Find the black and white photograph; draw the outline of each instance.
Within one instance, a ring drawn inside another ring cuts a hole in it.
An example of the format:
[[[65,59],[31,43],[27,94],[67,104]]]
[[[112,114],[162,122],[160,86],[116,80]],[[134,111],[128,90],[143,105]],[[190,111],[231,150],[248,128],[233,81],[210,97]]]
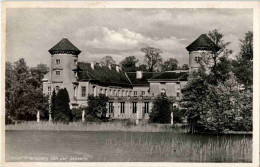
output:
[[[256,12],[252,1],[251,7],[218,8],[202,6],[191,8],[188,4],[184,7],[172,7],[162,4],[162,7],[150,7],[144,3],[145,8],[121,6],[110,7],[100,4],[95,7],[75,7],[54,5],[56,7],[5,7],[4,36],[4,59],[2,59],[2,87],[3,123],[2,145],[4,145],[2,154],[5,163],[26,162],[34,163],[47,162],[79,162],[83,163],[94,162],[108,163],[112,162],[187,163],[227,163],[252,164],[255,156],[259,157],[259,141],[254,141],[255,120],[259,125],[259,115],[254,115],[255,109],[259,109],[253,101],[259,83],[254,77],[260,73],[255,74],[255,23],[254,16]],[[254,156],[255,148],[258,154]]]

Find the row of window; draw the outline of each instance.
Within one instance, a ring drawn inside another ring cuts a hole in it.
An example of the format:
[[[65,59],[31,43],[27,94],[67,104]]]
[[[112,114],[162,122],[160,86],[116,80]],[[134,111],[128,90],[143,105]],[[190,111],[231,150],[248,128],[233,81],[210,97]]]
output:
[[[56,59],[55,63],[56,61],[56,64],[60,64],[61,63],[60,59]],[[77,66],[77,60],[75,58],[74,62]]]
[[[144,113],[149,113],[149,102],[144,102],[144,106],[143,109]],[[125,113],[125,102],[120,102],[120,113]],[[132,113],[136,113],[137,111],[137,102],[132,102]],[[113,102],[109,102],[109,106],[108,107],[109,113],[113,113],[114,111]]]

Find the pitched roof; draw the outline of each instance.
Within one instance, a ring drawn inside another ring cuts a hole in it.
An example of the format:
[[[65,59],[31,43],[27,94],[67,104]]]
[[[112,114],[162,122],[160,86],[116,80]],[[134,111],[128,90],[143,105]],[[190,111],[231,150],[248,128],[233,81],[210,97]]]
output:
[[[206,34],[201,34],[197,39],[188,46],[186,48],[189,52],[199,50],[210,50],[216,52],[220,50],[220,46],[219,48]]]
[[[60,53],[70,53],[78,55],[81,51],[70,42],[67,38],[63,38],[63,39],[49,50],[49,51],[51,54]]]
[[[150,80],[172,80],[183,81],[187,81],[188,73],[189,72],[181,72],[167,71],[169,72],[164,72],[159,75],[156,76],[149,79]]]
[[[124,72],[122,71],[117,72],[115,67],[113,65],[110,70],[109,67],[105,66],[102,66],[102,67],[97,64],[94,65],[94,71],[91,67],[91,65],[90,63],[80,62],[78,64],[78,69],[79,67],[80,71],[78,71],[78,80],[83,81],[87,81],[85,80],[92,81],[97,81],[101,83],[106,84],[113,86],[118,86],[116,85],[125,86],[131,86],[131,84]]]
[[[141,79],[137,79],[136,76],[136,72],[128,72],[126,73],[131,82],[133,86],[148,86],[149,84],[148,79],[149,79],[162,73],[160,72],[142,72],[142,77]]]

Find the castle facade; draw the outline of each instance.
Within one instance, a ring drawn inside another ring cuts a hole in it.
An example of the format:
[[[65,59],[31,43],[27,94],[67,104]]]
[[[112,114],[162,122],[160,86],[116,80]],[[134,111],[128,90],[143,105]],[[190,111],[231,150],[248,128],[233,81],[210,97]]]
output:
[[[204,54],[211,56],[220,49],[213,43],[207,35],[202,34],[192,43],[186,48],[189,53],[189,70],[182,70],[159,72],[145,72],[141,71],[131,72],[125,72],[121,70],[120,66],[114,64],[106,66],[92,62],[91,63],[79,62],[78,58],[81,51],[71,43],[68,39],[64,38],[62,40],[49,50],[51,57],[50,71],[45,76],[43,80],[43,93],[50,96],[53,90],[58,91],[62,88],[66,88],[69,94],[71,108],[75,108],[83,106],[87,106],[88,100],[88,96],[93,94],[95,97],[101,93],[109,97],[109,101],[107,105],[107,117],[118,119],[124,119],[128,118],[137,119],[148,119],[151,111],[154,99],[161,93],[165,93],[167,97],[174,101],[173,107],[178,107],[179,102],[182,97],[182,90],[186,85],[188,80],[189,72],[199,66],[198,62]]]

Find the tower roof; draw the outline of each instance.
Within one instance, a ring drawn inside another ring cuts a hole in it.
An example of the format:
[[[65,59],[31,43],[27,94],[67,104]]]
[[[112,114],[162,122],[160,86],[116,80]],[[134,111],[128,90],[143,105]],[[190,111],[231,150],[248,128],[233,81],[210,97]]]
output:
[[[65,53],[75,54],[78,55],[81,51],[70,42],[67,38],[63,38],[63,39],[49,50],[50,54]]]
[[[220,50],[220,47],[215,44],[206,34],[201,34],[197,39],[188,46],[186,48],[189,52],[199,50],[208,50],[216,52]]]

